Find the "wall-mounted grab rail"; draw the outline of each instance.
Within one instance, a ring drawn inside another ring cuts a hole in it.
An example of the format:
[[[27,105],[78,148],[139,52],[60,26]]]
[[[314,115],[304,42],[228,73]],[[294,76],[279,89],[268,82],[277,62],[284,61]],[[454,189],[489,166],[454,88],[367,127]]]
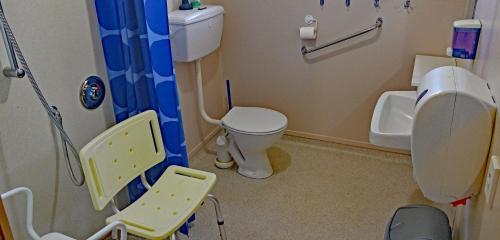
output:
[[[3,73],[6,77],[10,77],[23,78],[25,75],[25,71],[21,68],[19,68],[14,48],[13,48],[12,44],[7,36],[7,34],[3,25],[4,24],[0,24],[0,29],[3,39],[10,64],[10,67],[7,67],[3,69]],[[1,2],[0,1],[0,8],[3,12],[3,8]]]
[[[348,40],[354,38],[372,31],[382,27],[383,23],[383,18],[379,17],[374,25],[370,26],[370,27],[355,33],[346,36],[329,43],[323,44],[319,46],[310,49],[305,46],[302,46],[301,51],[303,55],[304,55],[323,49],[337,44]]]

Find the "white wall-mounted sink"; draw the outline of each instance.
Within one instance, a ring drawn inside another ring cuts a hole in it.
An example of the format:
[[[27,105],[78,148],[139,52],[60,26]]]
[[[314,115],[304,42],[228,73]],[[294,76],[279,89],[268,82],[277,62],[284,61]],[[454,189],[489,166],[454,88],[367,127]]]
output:
[[[375,145],[383,147],[405,150],[411,150],[411,134],[414,115],[414,108],[416,100],[416,91],[389,91],[391,92],[386,92],[379,98],[374,111],[371,124],[370,137],[370,142]]]

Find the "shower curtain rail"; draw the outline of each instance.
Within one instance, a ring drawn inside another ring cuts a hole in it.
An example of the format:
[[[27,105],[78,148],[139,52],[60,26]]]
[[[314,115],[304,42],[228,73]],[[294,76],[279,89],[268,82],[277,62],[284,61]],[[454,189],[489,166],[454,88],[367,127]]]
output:
[[[354,38],[365,34],[382,27],[383,23],[383,18],[379,17],[376,21],[376,23],[368,28],[346,36],[329,43],[323,44],[317,47],[313,48],[310,49],[305,46],[302,46],[301,51],[303,55],[304,55],[332,46],[340,43]]]

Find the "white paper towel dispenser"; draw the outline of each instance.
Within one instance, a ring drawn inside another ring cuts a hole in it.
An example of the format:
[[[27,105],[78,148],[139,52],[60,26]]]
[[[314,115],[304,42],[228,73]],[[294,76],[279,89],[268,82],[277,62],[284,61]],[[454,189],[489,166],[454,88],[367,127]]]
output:
[[[489,151],[496,111],[496,106],[486,81],[464,69],[456,67],[442,67],[433,70],[426,75],[418,88],[415,109],[415,113],[411,137],[411,148],[415,179],[426,197],[435,202],[442,203],[450,203],[464,198],[478,192],[482,170]]]

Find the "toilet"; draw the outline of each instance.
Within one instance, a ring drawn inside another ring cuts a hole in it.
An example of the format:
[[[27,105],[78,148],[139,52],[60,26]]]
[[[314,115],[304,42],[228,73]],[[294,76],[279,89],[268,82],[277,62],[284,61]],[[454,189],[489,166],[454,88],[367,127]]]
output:
[[[217,139],[218,151],[215,163],[218,168],[231,168],[235,162],[238,166],[238,172],[245,177],[260,179],[269,177],[274,173],[266,152],[284,133],[288,124],[287,116],[277,111],[265,108],[255,107],[244,107],[238,106],[231,108],[227,114],[220,120],[209,117],[205,109],[204,102],[201,65],[201,59],[219,48],[222,36],[224,7],[214,5],[204,5],[191,10],[178,10],[169,13],[170,38],[173,58],[175,62],[190,62],[195,61],[195,66],[197,85],[198,105],[201,116],[207,122],[222,127],[224,131]]]
[[[254,107],[233,107],[222,119],[222,125],[227,132],[229,142],[228,151],[239,166],[238,171],[241,175],[252,178],[267,178],[274,173],[267,155],[266,150],[274,144],[283,134],[286,129],[288,122],[286,116],[279,112],[270,109]]]

